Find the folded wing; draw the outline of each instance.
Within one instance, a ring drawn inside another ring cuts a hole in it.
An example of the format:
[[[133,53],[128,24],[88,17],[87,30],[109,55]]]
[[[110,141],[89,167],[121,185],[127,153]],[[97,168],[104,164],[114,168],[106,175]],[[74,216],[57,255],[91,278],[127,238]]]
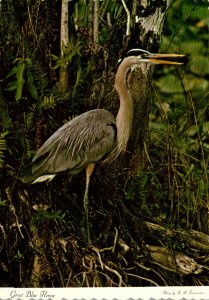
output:
[[[23,177],[23,182],[32,182],[36,180],[41,176],[44,176],[41,181],[51,178],[53,178],[56,173],[68,170],[73,174],[80,172],[84,168],[91,162],[98,162],[108,154],[110,153],[114,146],[117,134],[116,129],[115,120],[112,114],[108,111],[101,109],[96,109],[87,112],[75,118],[57,130],[42,146],[37,152],[30,165],[27,169]]]

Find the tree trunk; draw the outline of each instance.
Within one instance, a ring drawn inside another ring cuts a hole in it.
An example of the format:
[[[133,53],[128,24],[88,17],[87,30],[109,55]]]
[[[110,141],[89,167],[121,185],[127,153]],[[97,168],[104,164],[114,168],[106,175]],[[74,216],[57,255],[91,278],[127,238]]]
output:
[[[152,94],[151,83],[151,77],[153,69],[149,64],[142,64],[140,68],[131,73],[129,80],[130,89],[134,99],[134,111],[135,111],[133,128],[128,149],[132,154],[130,162],[130,167],[134,175],[143,168],[148,160],[148,153],[147,151],[149,143],[149,122],[150,102]],[[157,52],[160,43],[162,31],[167,10],[171,3],[171,0],[166,0],[162,1],[156,1],[152,2],[145,1],[141,1],[141,5],[134,2],[132,9],[132,30],[130,39],[130,43],[133,43],[143,49],[153,52]],[[137,31],[139,35],[136,35]]]
[[[94,5],[93,22],[93,33],[94,45],[95,49],[96,49],[98,45],[99,31],[99,5],[98,0],[94,0]]]
[[[61,28],[60,45],[60,49],[61,59],[63,59],[65,57],[67,49],[69,42],[68,14],[68,0],[62,0],[61,17]],[[63,92],[67,92],[69,87],[69,82],[68,63],[64,61],[60,68],[60,82],[63,89]]]

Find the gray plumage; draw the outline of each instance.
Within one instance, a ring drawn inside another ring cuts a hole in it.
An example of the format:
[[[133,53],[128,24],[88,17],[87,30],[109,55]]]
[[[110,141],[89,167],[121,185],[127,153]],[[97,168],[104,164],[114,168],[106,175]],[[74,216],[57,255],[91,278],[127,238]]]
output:
[[[69,170],[71,174],[76,174],[86,167],[91,163],[95,163],[99,161],[104,157],[110,153],[115,143],[116,135],[116,130],[115,119],[109,111],[102,109],[94,109],[76,117],[58,129],[42,146],[37,152],[32,161],[31,165],[23,178],[23,182],[27,183],[32,182],[44,175],[54,175],[57,173],[64,171]],[[45,176],[40,181],[52,178],[51,177]]]

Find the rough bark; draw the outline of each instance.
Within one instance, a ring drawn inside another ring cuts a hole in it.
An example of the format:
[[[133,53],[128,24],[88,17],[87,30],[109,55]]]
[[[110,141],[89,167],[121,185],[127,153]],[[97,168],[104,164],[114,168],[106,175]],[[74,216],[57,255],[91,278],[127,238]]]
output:
[[[94,42],[94,46],[96,49],[98,45],[99,31],[99,5],[98,0],[94,0],[94,5],[93,22],[93,36]]]
[[[132,153],[130,164],[133,174],[136,174],[139,170],[144,168],[148,159],[147,151],[149,142],[149,118],[150,104],[152,92],[151,85],[152,87],[151,78],[153,68],[147,64],[143,64],[140,68],[136,69],[131,75],[129,80],[130,86],[134,100],[135,112],[133,128],[128,150]],[[172,1],[168,0],[166,1],[156,1],[152,3],[145,1],[141,1],[141,3],[134,3],[132,9],[132,35],[130,38],[130,43],[133,43],[143,49],[153,52],[157,52],[160,43],[162,31],[167,10]]]
[[[61,59],[63,59],[66,53],[67,48],[69,43],[69,38],[68,19],[68,0],[62,0],[61,19],[61,28],[60,45],[60,49]],[[68,62],[65,62],[61,65],[60,70],[60,82],[63,88],[63,91],[66,92],[68,91],[69,85],[69,79],[68,66]]]

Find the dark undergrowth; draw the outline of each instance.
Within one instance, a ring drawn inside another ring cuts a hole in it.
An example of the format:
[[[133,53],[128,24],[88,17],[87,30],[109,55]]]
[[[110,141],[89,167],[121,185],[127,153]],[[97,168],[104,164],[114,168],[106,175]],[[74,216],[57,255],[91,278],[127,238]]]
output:
[[[118,104],[114,104],[116,97],[113,87],[114,73],[121,46],[121,34],[125,34],[125,12],[118,1],[109,1],[109,8],[112,24],[111,30],[102,18],[100,26],[100,45],[95,51],[87,25],[86,10],[79,6],[78,31],[72,25],[76,16],[72,14],[69,49],[69,92],[64,93],[59,83],[59,33],[60,9],[58,1],[31,1],[30,19],[27,8],[14,6],[25,2],[1,1],[0,33],[1,37],[0,52],[2,58],[0,62],[0,161],[0,287],[63,287],[174,286],[209,285],[208,238],[209,223],[208,218],[209,203],[208,170],[209,137],[208,84],[208,32],[205,2],[175,1],[167,19],[161,47],[162,52],[179,52],[189,55],[189,64],[184,68],[157,68],[153,77],[155,83],[150,112],[150,144],[146,146],[144,166],[134,175],[121,156],[112,166],[98,165],[92,176],[89,195],[89,209],[92,245],[87,244],[86,227],[84,219],[83,197],[85,186],[85,171],[71,178],[67,173],[59,174],[52,182],[33,185],[24,185],[20,179],[21,169],[30,162],[35,152],[50,135],[64,123],[88,109],[103,107],[115,112]],[[31,21],[38,26],[31,29]],[[126,153],[125,160],[131,155]],[[41,9],[36,8],[41,2]]]

